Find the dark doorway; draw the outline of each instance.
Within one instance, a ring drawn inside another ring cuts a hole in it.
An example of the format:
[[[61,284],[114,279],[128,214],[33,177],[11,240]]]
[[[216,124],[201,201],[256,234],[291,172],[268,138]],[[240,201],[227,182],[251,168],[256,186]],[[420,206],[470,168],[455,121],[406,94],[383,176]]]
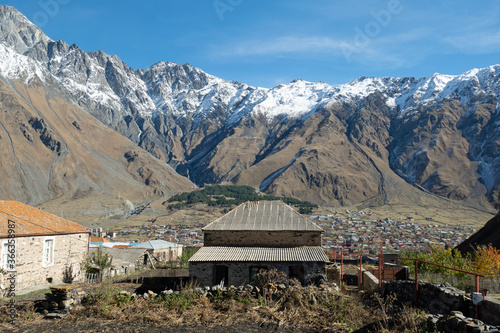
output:
[[[256,281],[255,276],[256,275],[262,272],[263,272],[267,271],[267,267],[263,266],[250,266],[249,269],[249,280],[250,284],[254,285],[258,285],[259,287],[263,287],[259,285],[259,281]]]
[[[215,278],[214,285],[218,285],[219,284],[223,281],[225,286],[227,286],[229,285],[228,276],[228,267],[223,265],[216,265],[215,268]]]
[[[304,267],[302,266],[289,266],[289,278],[292,279],[297,279],[303,286],[304,282]]]

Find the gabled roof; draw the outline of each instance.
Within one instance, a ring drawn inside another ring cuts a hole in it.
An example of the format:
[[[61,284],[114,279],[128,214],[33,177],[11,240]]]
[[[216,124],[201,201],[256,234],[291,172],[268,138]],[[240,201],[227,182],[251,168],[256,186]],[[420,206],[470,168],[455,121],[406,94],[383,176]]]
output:
[[[170,242],[162,240],[152,240],[148,241],[134,244],[130,244],[135,248],[139,248],[156,250],[167,249],[173,247],[182,247],[182,245],[177,244]]]
[[[126,266],[135,263],[139,259],[143,259],[144,254],[147,253],[147,249],[122,248],[101,248],[102,252],[105,254],[112,256],[112,266]],[[90,248],[89,252],[92,253],[98,250],[96,248]]]
[[[288,248],[266,248],[244,247],[202,247],[190,258],[189,262],[327,262],[328,259],[322,248],[318,247]]]
[[[15,226],[13,229],[16,237],[21,236],[29,236],[48,235],[63,234],[90,233],[87,229],[78,224],[31,206],[15,201],[0,201],[0,238],[6,238],[9,234],[8,220],[13,221]]]
[[[296,212],[292,208],[281,201],[260,201],[256,202],[246,202],[237,207],[230,212],[203,228],[203,230],[250,231],[323,231],[320,227]]]

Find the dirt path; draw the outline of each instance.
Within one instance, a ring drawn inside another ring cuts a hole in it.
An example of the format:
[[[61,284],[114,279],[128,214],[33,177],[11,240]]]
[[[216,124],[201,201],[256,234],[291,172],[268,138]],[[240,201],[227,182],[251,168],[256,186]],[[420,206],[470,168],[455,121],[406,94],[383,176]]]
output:
[[[310,332],[327,332],[336,333],[349,332],[344,329],[328,331],[309,330],[285,328],[280,328],[275,324],[260,325],[254,322],[247,322],[231,326],[212,326],[208,327],[199,325],[190,326],[170,327],[161,323],[135,323],[111,321],[99,320],[86,320],[75,322],[67,322],[63,320],[43,320],[31,323],[18,323],[13,326],[9,324],[0,324],[0,331],[7,333],[21,332],[32,333],[57,333],[70,332],[74,333],[81,332],[112,332],[135,333],[143,332],[154,333],[164,332],[167,333],[197,333],[201,332],[216,333],[239,333],[276,332],[283,333],[288,332],[293,333]]]

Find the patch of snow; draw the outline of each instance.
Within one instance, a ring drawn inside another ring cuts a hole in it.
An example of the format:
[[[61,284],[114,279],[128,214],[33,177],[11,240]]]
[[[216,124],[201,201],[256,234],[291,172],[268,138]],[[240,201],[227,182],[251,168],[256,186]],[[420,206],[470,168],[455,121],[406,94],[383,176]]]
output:
[[[25,78],[25,84],[29,83],[33,78],[38,77],[41,81],[45,82],[46,79],[41,67],[37,62],[30,58],[26,56],[20,54],[0,43],[0,74],[7,78],[12,79],[18,79]]]
[[[388,99],[387,97],[386,104],[387,106],[392,108],[397,107],[397,105],[395,97],[389,97]]]

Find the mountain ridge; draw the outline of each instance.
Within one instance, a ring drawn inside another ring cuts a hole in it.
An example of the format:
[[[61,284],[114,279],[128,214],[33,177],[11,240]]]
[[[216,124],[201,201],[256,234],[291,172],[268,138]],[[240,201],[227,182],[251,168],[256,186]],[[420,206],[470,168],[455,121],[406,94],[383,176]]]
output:
[[[331,86],[325,83],[297,80],[268,89],[220,79],[188,64],[182,65],[161,61],[146,69],[131,69],[115,55],[108,55],[101,51],[85,52],[77,46],[51,40],[12,7],[0,6],[0,74],[7,80],[19,80],[17,67],[27,83],[35,77],[57,88],[60,94],[107,126],[121,134],[199,185],[224,182],[231,182],[242,185],[250,184],[271,194],[296,196],[319,203],[340,204],[373,200],[383,204],[398,199],[398,190],[392,189],[388,195],[387,186],[397,184],[409,198],[427,196],[421,190],[477,206],[495,205],[499,203],[500,175],[494,175],[500,164],[498,137],[498,100],[500,92],[500,65],[494,65],[481,69],[473,69],[460,75],[435,74],[421,78],[358,78],[342,85]],[[323,127],[333,133],[321,132]]]

